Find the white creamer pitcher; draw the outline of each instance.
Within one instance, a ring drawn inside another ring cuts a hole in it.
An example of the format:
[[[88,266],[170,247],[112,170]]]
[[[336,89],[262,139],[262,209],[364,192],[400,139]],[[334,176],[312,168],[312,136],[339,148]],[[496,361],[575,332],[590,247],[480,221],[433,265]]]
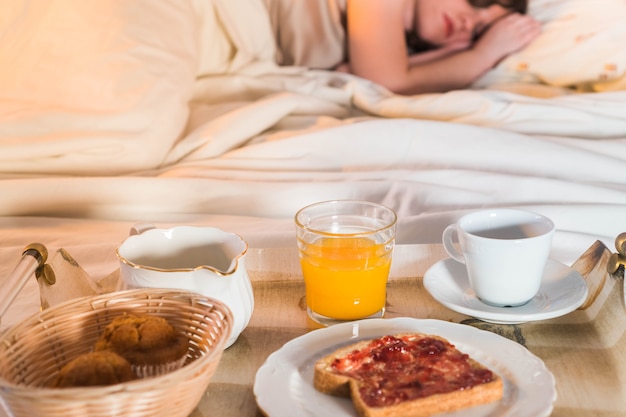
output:
[[[180,226],[168,229],[161,229],[149,224],[136,225],[131,231],[131,235],[117,248],[116,253],[120,261],[121,289],[132,288],[167,288],[188,290],[218,299],[223,302],[231,309],[234,319],[233,331],[225,347],[233,344],[249,322],[254,308],[254,300],[252,288],[244,263],[248,245],[239,235],[211,227]]]

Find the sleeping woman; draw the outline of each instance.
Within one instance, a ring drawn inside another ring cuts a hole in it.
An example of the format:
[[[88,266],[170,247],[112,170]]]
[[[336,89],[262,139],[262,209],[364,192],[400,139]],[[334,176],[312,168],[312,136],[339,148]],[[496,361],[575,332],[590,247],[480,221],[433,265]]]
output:
[[[503,58],[529,44],[542,30],[539,23],[526,14],[527,0],[265,0],[279,51],[278,62],[285,65],[300,65],[312,68],[334,69],[349,72],[377,83],[399,94],[412,94],[449,91],[468,87]]]

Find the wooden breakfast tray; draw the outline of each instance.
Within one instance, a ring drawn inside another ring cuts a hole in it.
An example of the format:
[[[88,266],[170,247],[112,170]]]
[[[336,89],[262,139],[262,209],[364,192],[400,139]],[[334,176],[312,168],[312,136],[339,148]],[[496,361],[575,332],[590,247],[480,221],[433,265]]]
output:
[[[559,318],[521,324],[500,325],[483,322],[448,309],[433,299],[423,286],[423,276],[428,268],[446,257],[441,245],[396,245],[388,290],[386,318],[405,317],[436,319],[463,324],[493,332],[521,344],[543,360],[556,379],[557,396],[552,417],[614,417],[626,415],[626,310],[624,304],[624,283],[622,277],[611,277],[607,272],[607,261],[616,255],[600,242],[596,242],[572,265],[585,279],[589,288],[589,297],[578,310]],[[191,417],[262,417],[253,394],[253,383],[257,371],[271,353],[281,348],[285,343],[318,327],[306,318],[303,284],[296,248],[280,248],[258,249],[250,248],[246,261],[255,296],[255,308],[251,321],[234,345],[226,350],[206,394]],[[104,279],[117,280],[117,271]],[[0,407],[0,417],[6,416]]]
[[[452,311],[439,304],[424,288],[422,282],[423,273],[429,266],[444,258],[445,254],[438,245],[416,245],[397,249],[404,253],[410,253],[413,260],[391,275],[388,288],[388,302],[386,318],[399,317],[429,318],[461,323],[494,332],[522,344],[543,361],[555,376],[558,396],[552,416],[560,417],[613,417],[626,415],[626,314],[624,306],[623,280],[609,276],[605,264],[612,253],[602,243],[596,242],[573,266],[586,280],[589,286],[589,297],[581,308],[563,317],[542,321],[511,325],[502,325],[486,323]],[[279,349],[287,342],[317,327],[307,319],[305,311],[304,288],[294,249],[264,249],[250,254],[248,268],[255,293],[255,309],[251,322],[234,345],[225,352],[207,393],[192,416],[197,417],[216,415],[223,417],[262,416],[253,394],[253,382],[257,370],[271,353]]]

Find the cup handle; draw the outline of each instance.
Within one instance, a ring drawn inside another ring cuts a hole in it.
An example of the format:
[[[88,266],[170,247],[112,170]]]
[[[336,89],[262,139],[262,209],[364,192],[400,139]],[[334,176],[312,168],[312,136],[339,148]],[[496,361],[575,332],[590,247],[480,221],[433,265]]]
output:
[[[453,242],[453,237],[458,234],[457,228],[455,224],[451,224],[445,228],[442,237],[442,242],[445,250],[451,258],[461,263],[465,264],[465,258],[463,254],[457,249]]]
[[[144,232],[148,230],[156,228],[157,227],[153,224],[147,223],[135,223],[131,228],[129,234],[130,236],[142,234]]]

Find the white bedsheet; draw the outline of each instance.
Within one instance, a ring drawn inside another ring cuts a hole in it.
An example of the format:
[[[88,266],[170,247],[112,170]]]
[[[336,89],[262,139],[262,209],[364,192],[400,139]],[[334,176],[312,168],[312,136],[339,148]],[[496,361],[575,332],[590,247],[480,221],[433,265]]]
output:
[[[599,212],[567,228],[609,236],[626,229],[626,217],[602,214],[619,212],[626,202],[626,92],[596,93],[539,98],[495,90],[467,90],[445,94],[408,97],[393,96],[362,80],[349,78],[349,82],[333,88],[339,78],[338,74],[311,72],[266,80],[238,75],[226,77],[243,89],[241,79],[275,88],[279,81],[286,90],[252,100],[236,100],[207,104],[198,94],[192,107],[189,132],[171,148],[160,167],[117,175],[8,175],[0,182],[1,216],[44,216],[167,221],[207,214],[222,214],[268,218],[289,218],[301,206],[318,200],[338,198],[360,198],[383,202],[409,218],[488,206],[515,205],[558,208],[575,207],[597,207]],[[258,87],[245,87],[245,91],[256,92]],[[421,240],[407,235],[406,240]]]

